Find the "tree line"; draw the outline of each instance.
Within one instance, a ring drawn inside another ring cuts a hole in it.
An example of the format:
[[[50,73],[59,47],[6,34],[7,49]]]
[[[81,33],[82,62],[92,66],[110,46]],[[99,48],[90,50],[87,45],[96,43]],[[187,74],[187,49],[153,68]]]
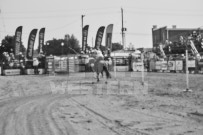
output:
[[[43,53],[47,55],[64,55],[81,53],[81,48],[79,44],[79,40],[72,34],[73,35],[66,34],[64,39],[58,39],[54,38],[45,42],[43,48]],[[15,48],[14,45],[14,36],[11,36],[7,35],[1,42],[0,50],[0,58],[2,58],[1,56],[3,53],[4,52],[13,53]],[[123,49],[123,46],[119,43],[112,43],[112,51],[119,50]],[[23,42],[21,42],[20,52],[25,55],[26,53],[26,48]],[[101,50],[105,50],[106,49],[102,44],[101,49]],[[93,47],[91,47],[87,45],[87,50],[89,50]],[[37,49],[34,51],[37,52]]]

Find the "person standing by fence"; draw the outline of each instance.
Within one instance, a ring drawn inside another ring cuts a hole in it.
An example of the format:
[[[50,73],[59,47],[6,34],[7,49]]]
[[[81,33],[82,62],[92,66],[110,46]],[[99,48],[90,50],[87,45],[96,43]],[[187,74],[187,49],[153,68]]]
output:
[[[35,74],[39,74],[38,68],[39,62],[37,58],[34,58],[33,61],[34,73]]]

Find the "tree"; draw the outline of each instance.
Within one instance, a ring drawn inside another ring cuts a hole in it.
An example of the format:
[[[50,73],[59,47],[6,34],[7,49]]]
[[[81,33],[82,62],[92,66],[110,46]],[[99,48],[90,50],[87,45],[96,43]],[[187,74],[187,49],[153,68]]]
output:
[[[9,53],[13,52],[14,54],[14,48],[15,50],[14,43],[14,36],[10,36],[8,35],[2,40],[0,48],[0,56],[2,59],[1,55],[2,57],[3,52],[8,52]],[[22,42],[21,41],[20,52],[23,52],[21,53],[25,54],[26,50]]]
[[[44,49],[45,51],[46,49],[46,54],[49,55],[63,55],[72,54],[79,53],[80,49],[79,45],[79,41],[76,39],[74,35],[71,35],[71,37],[69,34],[65,35],[65,39],[55,39],[55,38],[52,40],[47,41],[48,46],[47,44]],[[63,47],[62,45],[63,42]]]
[[[75,52],[79,52],[80,50],[79,44],[79,40],[76,39],[74,35],[69,36],[71,35],[67,36],[69,37],[66,42],[67,42],[67,45],[65,46],[66,48],[65,47],[66,51],[65,49],[67,55],[67,53],[70,54],[75,54]]]
[[[65,40],[61,39],[57,40],[58,39],[53,38],[53,40],[51,40],[47,41],[47,44],[45,50],[46,50],[46,54],[49,55],[61,55],[62,53],[62,48],[61,43]]]
[[[14,51],[14,44],[13,46],[14,36],[11,36],[7,35],[2,41],[1,49],[1,53],[6,52],[11,53],[12,51],[13,49]]]
[[[123,47],[120,43],[112,43],[112,51],[120,50],[124,48]]]

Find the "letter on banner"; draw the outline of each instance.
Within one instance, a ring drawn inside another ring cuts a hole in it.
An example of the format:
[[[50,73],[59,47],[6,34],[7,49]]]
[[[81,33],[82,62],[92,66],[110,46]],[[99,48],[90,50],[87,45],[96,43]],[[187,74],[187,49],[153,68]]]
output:
[[[86,50],[84,51],[86,51],[87,42],[88,32],[89,25],[86,25],[83,29],[83,37],[82,41],[83,39],[82,44],[82,51]]]
[[[14,54],[15,56],[19,55],[20,52],[21,42],[22,30],[22,26],[19,26],[16,30],[15,35],[15,39],[14,44],[15,50]]]
[[[102,26],[98,29],[95,42],[95,47],[96,49],[100,49],[100,48],[102,41],[104,31],[105,27],[103,26]]]
[[[107,43],[105,45],[108,50],[107,49],[108,53],[107,51],[108,55],[110,55],[112,48],[112,38],[113,28],[113,24],[111,24],[107,26],[106,31],[106,39],[105,43]]]
[[[27,59],[32,60],[33,58],[34,44],[37,32],[37,29],[33,29],[30,34],[29,36],[27,50],[27,55],[26,53]]]
[[[39,42],[38,49],[38,53],[43,53],[43,50],[44,46],[43,48],[44,44],[44,38],[45,32],[45,28],[41,28],[39,32]]]

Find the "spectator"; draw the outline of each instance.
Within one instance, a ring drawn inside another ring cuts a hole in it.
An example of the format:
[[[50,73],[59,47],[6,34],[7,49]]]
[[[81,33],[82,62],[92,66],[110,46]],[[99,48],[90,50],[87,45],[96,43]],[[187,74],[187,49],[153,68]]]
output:
[[[35,74],[39,74],[38,68],[39,62],[37,58],[34,58],[33,61],[34,73]]]
[[[25,73],[25,66],[23,60],[20,60],[20,70],[22,71],[20,71],[22,75]]]
[[[133,61],[131,60],[133,59],[132,54],[129,54],[128,61],[129,59],[129,66],[128,64],[129,68],[129,71],[133,71],[132,66]]]
[[[45,68],[45,57],[41,52],[38,57],[39,64],[38,67],[41,68]]]

